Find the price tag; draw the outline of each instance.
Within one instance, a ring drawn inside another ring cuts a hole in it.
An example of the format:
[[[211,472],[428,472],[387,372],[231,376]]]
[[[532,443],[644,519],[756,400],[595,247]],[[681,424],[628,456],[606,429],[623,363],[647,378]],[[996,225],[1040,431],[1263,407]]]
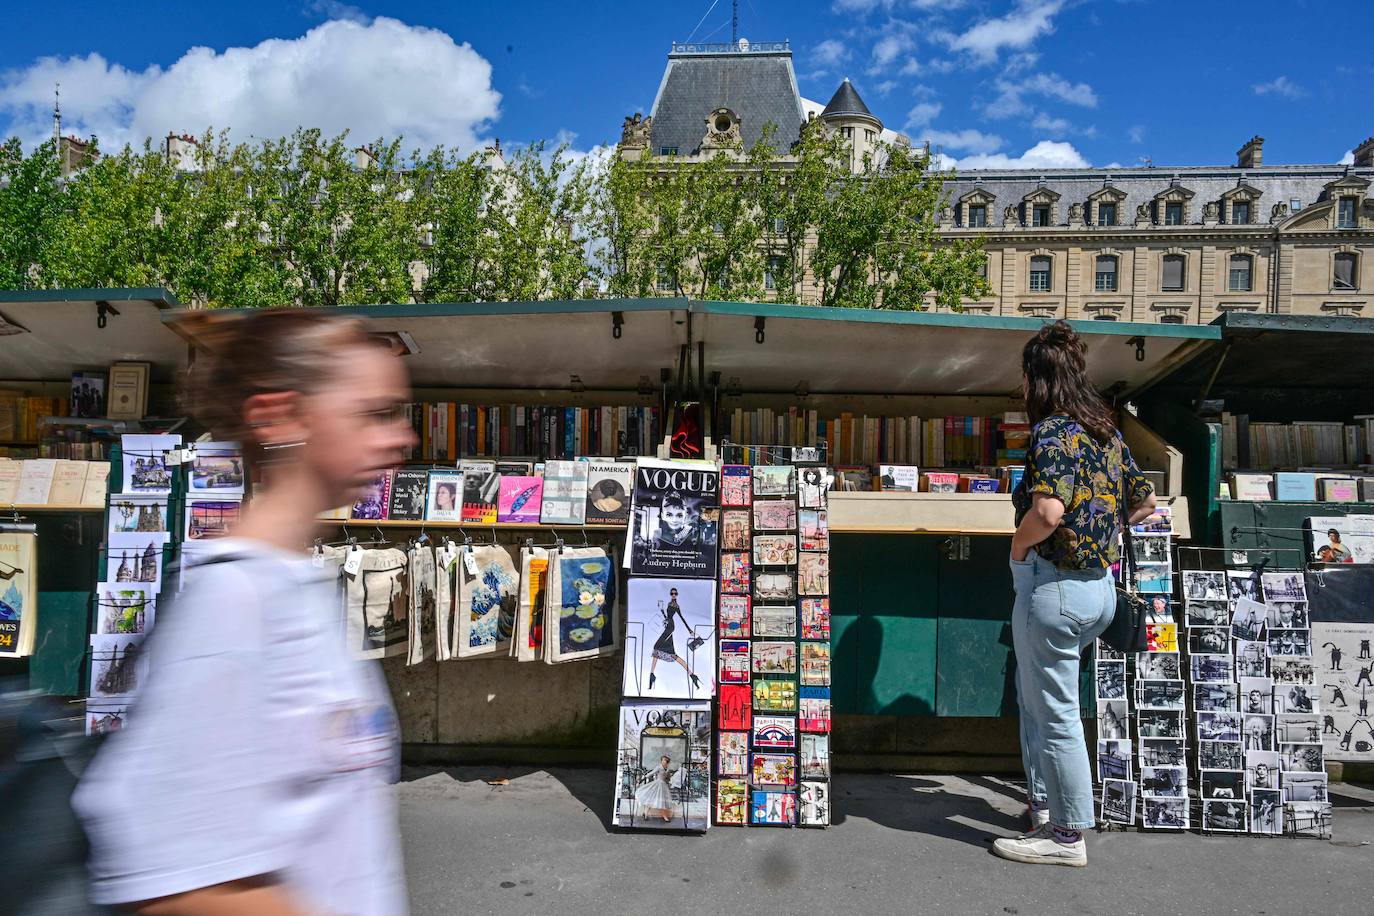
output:
[[[349,551],[344,566],[344,570],[348,575],[355,576],[360,572],[364,552],[361,547],[353,546]]]
[[[476,577],[478,574],[478,569],[474,553],[471,547],[467,547],[463,553],[464,565],[467,572],[470,576]]]
[[[173,448],[164,452],[164,462],[165,466],[172,467],[181,466],[183,459],[183,452],[181,448]]]
[[[325,564],[323,552],[318,548],[313,550],[311,556],[312,567],[316,569],[323,569]]]

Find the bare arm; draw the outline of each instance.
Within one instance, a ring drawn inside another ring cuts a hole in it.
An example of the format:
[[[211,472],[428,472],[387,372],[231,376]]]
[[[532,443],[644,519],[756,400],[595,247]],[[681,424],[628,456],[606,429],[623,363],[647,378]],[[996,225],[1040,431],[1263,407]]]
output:
[[[1032,547],[1048,538],[1061,523],[1065,509],[1064,503],[1056,497],[1037,492],[1032,494],[1032,504],[1013,536],[1011,548],[1011,558],[1019,562],[1024,560]]]
[[[1131,508],[1128,517],[1130,523],[1134,524],[1148,517],[1153,513],[1157,505],[1156,495],[1152,490],[1145,499]]]
[[[306,911],[296,905],[279,885],[260,878],[251,878],[212,886],[136,904],[131,908],[140,916],[307,916]]]

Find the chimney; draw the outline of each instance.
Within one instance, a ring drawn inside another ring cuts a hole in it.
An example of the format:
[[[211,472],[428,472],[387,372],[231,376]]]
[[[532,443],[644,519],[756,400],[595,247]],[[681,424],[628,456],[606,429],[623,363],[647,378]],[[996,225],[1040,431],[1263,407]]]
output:
[[[1374,167],[1374,137],[1369,137],[1360,143],[1353,151],[1354,163],[1355,167]]]
[[[1262,166],[1262,147],[1265,139],[1256,134],[1237,151],[1237,168],[1254,168]]]

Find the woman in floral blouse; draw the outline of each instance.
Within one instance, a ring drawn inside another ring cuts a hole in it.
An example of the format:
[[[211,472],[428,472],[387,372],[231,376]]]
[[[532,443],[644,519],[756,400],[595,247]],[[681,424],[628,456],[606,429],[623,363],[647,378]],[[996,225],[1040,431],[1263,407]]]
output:
[[[1012,622],[1017,665],[1023,763],[1027,776],[1032,833],[1016,839],[997,839],[993,851],[1003,858],[1036,864],[1087,865],[1081,831],[1094,824],[1091,773],[1079,711],[1079,660],[1081,652],[1109,626],[1116,607],[1110,568],[1117,561],[1123,496],[1132,522],[1148,517],[1156,504],[1151,486],[1136,465],[1115,426],[1113,414],[1089,382],[1086,371],[1086,345],[1065,321],[1045,325],[1023,350],[1023,379],[1026,407],[1033,427],[1025,474],[1013,497],[1018,527],[1012,541],[1010,562],[1016,594]]]

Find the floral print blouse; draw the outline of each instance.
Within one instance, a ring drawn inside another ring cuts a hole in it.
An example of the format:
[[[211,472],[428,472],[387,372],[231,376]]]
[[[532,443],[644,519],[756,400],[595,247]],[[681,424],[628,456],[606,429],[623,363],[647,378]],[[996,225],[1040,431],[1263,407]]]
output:
[[[1111,567],[1119,558],[1117,542],[1121,527],[1119,503],[1124,473],[1128,506],[1136,506],[1152,493],[1152,485],[1139,469],[1118,433],[1106,447],[1100,446],[1076,420],[1064,415],[1051,415],[1033,427],[1025,474],[1013,495],[1017,526],[1029,510],[1034,492],[1059,498],[1066,508],[1061,524],[1049,537],[1035,547],[1037,553],[1060,568],[1082,570]]]

